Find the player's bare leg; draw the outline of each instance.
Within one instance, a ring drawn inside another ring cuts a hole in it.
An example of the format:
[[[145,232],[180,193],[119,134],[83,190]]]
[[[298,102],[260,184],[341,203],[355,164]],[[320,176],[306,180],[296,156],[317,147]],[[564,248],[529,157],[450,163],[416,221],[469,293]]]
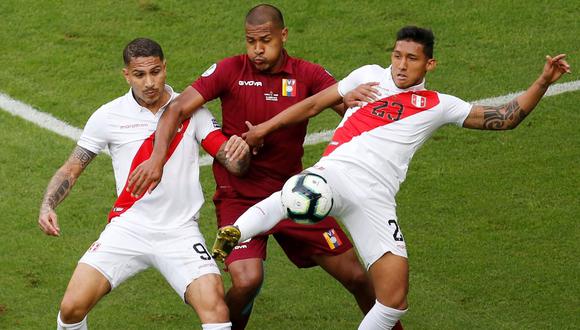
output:
[[[185,293],[185,299],[187,303],[193,307],[204,326],[210,326],[214,329],[230,329],[229,314],[224,298],[224,289],[221,276],[214,274],[206,274],[192,281],[188,286]]]
[[[344,253],[335,256],[329,255],[316,255],[312,257],[314,261],[324,269],[328,273],[340,282],[347,290],[353,294],[362,312],[365,314],[371,309],[375,302],[375,296],[373,287],[370,278],[360,263],[354,249],[350,249]]]
[[[409,271],[407,259],[393,254],[389,252],[385,254],[374,263],[370,267],[369,271],[374,285],[377,301],[371,310],[365,317],[359,327],[360,330],[381,328],[382,329],[388,329],[394,326],[399,319],[403,316],[407,308],[408,278]]]
[[[95,306],[97,302],[111,290],[110,284],[103,274],[94,268],[84,263],[79,263],[76,268],[70,280],[61,303],[60,308],[59,316],[61,323],[68,324],[74,324],[83,321],[90,310]],[[65,329],[62,325],[60,328]]]
[[[228,265],[228,270],[230,274],[232,285],[226,295],[226,302],[230,311],[230,318],[233,324],[232,329],[237,330],[245,328],[248,321],[253,307],[253,303],[255,298],[259,292],[263,281],[263,263],[261,258],[250,258],[252,259],[237,260]]]

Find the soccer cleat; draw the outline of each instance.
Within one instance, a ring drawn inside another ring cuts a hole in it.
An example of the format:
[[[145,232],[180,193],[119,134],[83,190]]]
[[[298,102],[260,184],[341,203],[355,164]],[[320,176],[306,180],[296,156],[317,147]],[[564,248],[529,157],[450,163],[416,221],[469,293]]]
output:
[[[217,236],[212,248],[212,256],[215,260],[219,261],[224,262],[226,258],[231,252],[238,243],[241,235],[240,231],[237,227],[232,225],[228,225],[218,229]]]

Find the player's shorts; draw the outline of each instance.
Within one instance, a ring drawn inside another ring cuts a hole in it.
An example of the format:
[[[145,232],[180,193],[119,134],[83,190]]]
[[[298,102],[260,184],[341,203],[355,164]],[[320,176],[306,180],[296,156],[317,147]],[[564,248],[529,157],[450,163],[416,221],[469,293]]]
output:
[[[291,261],[299,268],[306,268],[316,266],[316,262],[312,259],[312,255],[328,255],[332,256],[339,255],[351,249],[352,245],[348,237],[334,218],[328,217],[317,224],[309,225],[298,224],[288,219],[283,220],[265,234],[257,236],[239,244],[226,259],[225,264],[228,265],[235,261],[256,258],[266,259],[268,234],[272,234]],[[243,199],[233,189],[221,188],[216,191],[214,200],[219,228],[233,223],[247,210],[262,199]]]
[[[127,279],[152,266],[159,271],[183,300],[188,285],[195,279],[207,274],[220,274],[219,268],[208,252],[204,239],[199,230],[196,221],[189,226],[167,231],[152,230],[130,223],[119,218],[114,218],[105,228],[98,240],[94,242],[79,261],[89,265],[101,272],[108,280],[112,290]]]
[[[340,219],[350,233],[356,247],[367,269],[376,261],[386,253],[390,252],[401,257],[407,258],[406,244],[397,219],[394,201],[389,202],[384,190],[379,187],[368,174],[361,170],[352,169],[338,165],[320,162],[305,171],[317,174],[325,178],[331,187],[333,194],[333,206],[330,214]]]

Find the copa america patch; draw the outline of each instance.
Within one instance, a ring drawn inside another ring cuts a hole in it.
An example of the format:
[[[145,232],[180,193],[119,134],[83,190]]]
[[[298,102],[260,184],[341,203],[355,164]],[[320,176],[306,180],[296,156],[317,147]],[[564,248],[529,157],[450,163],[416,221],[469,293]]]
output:
[[[206,71],[201,74],[202,77],[207,77],[214,73],[217,67],[217,63],[215,63],[211,65]]]

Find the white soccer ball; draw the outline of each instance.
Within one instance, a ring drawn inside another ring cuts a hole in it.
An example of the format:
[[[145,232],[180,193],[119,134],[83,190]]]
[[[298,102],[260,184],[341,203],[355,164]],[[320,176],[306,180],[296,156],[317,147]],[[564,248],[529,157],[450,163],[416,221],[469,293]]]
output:
[[[300,173],[287,180],[282,189],[281,197],[283,205],[287,212],[287,216],[295,222],[305,224],[313,224],[318,222],[325,218],[329,213],[333,205],[332,192],[324,177],[311,173]]]

